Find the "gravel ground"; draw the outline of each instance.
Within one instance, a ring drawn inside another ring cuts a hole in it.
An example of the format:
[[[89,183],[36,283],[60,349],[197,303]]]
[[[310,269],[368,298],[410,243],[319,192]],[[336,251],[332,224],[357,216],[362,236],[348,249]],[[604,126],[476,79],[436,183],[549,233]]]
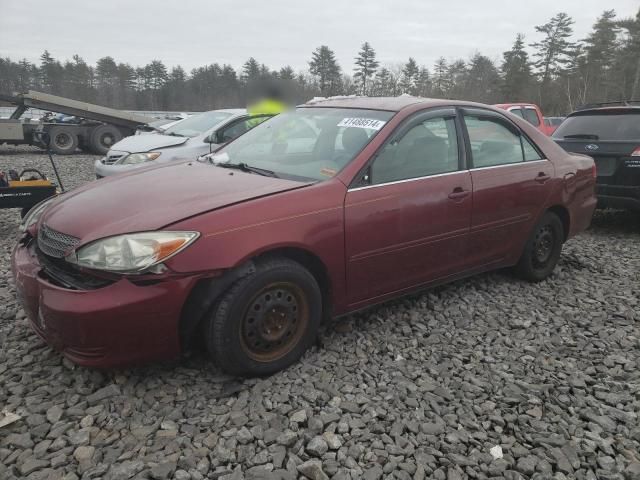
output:
[[[502,272],[484,275],[387,304],[323,328],[318,346],[292,368],[266,379],[240,380],[223,375],[202,355],[178,362],[118,371],[103,372],[76,367],[41,343],[28,327],[24,312],[16,302],[9,269],[9,254],[18,229],[17,211],[0,211],[0,408],[21,418],[0,428],[0,478],[57,479],[97,478],[254,479],[377,479],[544,478],[613,479],[640,479],[640,303],[638,293],[640,282],[640,215],[623,212],[598,212],[591,230],[567,243],[554,277],[538,285],[525,284]],[[92,179],[92,156],[58,157],[62,177],[71,185]],[[0,170],[34,161],[47,171],[46,156],[32,149],[0,147]]]

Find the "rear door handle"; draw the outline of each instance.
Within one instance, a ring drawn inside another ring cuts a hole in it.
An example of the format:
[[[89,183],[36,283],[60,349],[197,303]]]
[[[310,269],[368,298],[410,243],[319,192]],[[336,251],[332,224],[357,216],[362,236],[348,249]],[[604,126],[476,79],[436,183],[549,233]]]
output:
[[[458,200],[462,199],[466,197],[470,194],[470,191],[466,190],[465,190],[461,187],[457,187],[447,196],[451,199],[454,200]]]
[[[542,172],[541,172],[536,176],[535,181],[540,183],[544,183],[551,179],[551,176]]]

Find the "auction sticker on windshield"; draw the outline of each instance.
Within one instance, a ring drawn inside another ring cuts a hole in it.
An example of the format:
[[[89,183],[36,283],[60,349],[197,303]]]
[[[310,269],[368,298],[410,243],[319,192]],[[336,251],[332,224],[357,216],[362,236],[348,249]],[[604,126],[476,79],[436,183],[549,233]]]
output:
[[[384,126],[386,122],[381,120],[365,118],[345,118],[336,125],[339,127],[350,127],[370,129],[376,130],[380,130]]]

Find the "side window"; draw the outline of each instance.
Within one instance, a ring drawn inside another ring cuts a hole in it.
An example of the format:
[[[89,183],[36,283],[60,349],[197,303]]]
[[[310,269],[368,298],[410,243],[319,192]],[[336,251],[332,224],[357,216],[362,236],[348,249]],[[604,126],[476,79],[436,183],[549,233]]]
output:
[[[401,137],[394,139],[385,145],[374,161],[371,172],[372,185],[457,171],[459,167],[457,135],[454,118],[435,117],[424,121],[414,126]]]
[[[535,126],[539,126],[540,125],[540,121],[537,113],[535,109],[531,108],[525,108],[524,111],[524,119],[528,121],[530,123]]]
[[[529,161],[542,160],[543,158],[533,146],[527,138],[522,135],[521,137],[522,145],[523,152],[525,161]]]
[[[218,134],[219,139],[224,143],[231,141],[263,122],[271,117],[268,116],[261,116],[259,117],[253,117],[241,120],[221,130]]]
[[[473,162],[473,166],[477,168],[509,164],[523,162],[523,151],[520,139],[521,135],[517,135],[499,121],[490,117],[480,117],[472,115],[465,115],[465,122],[469,136],[471,146]]]
[[[518,116],[522,118],[524,118],[523,112],[521,108],[513,108],[509,110],[509,112]]]

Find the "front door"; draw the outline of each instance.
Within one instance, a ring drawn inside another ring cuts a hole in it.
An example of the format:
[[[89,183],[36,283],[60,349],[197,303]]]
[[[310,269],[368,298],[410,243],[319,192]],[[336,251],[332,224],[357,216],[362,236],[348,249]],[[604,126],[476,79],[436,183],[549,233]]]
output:
[[[345,231],[348,293],[351,306],[447,276],[464,267],[472,207],[472,192],[471,175],[464,165],[462,143],[454,109],[447,109],[423,113],[407,121],[389,140],[374,157],[362,175],[356,180],[361,182],[348,190],[345,202]]]
[[[528,235],[550,191],[551,180],[554,174],[553,164],[544,157],[519,128],[503,116],[491,111],[466,109],[464,113],[465,126],[468,133],[473,189],[473,208],[470,238],[470,261],[475,265],[487,265],[503,261]]]

